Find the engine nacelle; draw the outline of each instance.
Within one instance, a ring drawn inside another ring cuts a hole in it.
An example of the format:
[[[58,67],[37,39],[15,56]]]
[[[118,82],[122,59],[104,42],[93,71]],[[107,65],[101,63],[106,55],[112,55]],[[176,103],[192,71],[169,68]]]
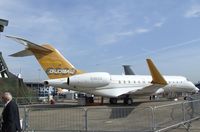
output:
[[[86,73],[78,75],[75,75],[68,78],[68,84],[69,86],[78,87],[92,88],[101,87],[108,85],[110,82],[110,75],[109,73],[101,72],[94,72],[92,73]]]

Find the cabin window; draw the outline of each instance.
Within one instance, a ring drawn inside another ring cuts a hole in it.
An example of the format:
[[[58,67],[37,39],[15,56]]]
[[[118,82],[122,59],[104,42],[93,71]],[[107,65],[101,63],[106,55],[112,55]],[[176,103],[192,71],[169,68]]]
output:
[[[140,83],[140,81],[137,82]]]
[[[126,82],[127,81],[124,81],[124,85]]]
[[[121,82],[122,81],[119,81],[119,85]]]
[[[130,80],[128,82],[130,85]]]

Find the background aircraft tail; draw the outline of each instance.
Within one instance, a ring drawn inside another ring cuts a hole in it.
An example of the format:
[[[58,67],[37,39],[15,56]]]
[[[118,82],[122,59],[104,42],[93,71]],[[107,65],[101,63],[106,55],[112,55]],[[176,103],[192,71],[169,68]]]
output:
[[[131,68],[131,65],[122,65],[124,69],[124,74],[127,75],[135,75],[135,74]]]
[[[19,43],[24,44],[22,45],[26,46],[25,50],[20,51],[11,55],[11,56],[16,57],[22,57],[27,56],[34,55],[50,79],[61,78],[68,77],[76,74],[80,74],[83,73],[83,72],[77,69],[66,59],[61,55],[61,53],[50,45],[38,45],[31,42],[27,40],[21,38],[9,36],[5,36],[12,39]]]

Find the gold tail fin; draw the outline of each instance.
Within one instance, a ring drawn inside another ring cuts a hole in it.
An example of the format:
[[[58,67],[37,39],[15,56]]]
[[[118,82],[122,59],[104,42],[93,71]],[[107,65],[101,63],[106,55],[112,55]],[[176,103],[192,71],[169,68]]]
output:
[[[163,76],[162,76],[156,67],[151,60],[152,59],[147,59],[146,58],[147,62],[152,78],[152,83],[155,84],[167,85],[167,83]]]
[[[11,56],[16,57],[21,57],[25,56],[34,55],[50,79],[63,78],[71,76],[76,74],[80,74],[83,73],[83,72],[77,69],[66,59],[61,55],[59,51],[54,48],[50,45],[38,45],[31,42],[27,40],[21,38],[8,36],[7,37],[12,39],[19,43],[20,43],[26,46],[26,49],[17,53],[11,55]]]

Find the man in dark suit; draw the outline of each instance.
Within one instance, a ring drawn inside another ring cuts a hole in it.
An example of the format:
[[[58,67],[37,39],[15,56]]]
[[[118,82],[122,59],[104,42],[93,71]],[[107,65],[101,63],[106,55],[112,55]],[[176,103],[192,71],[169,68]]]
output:
[[[20,132],[21,130],[20,124],[19,113],[18,107],[16,103],[12,100],[12,96],[9,92],[5,92],[2,97],[2,100],[5,104],[5,106],[2,113],[3,122],[2,125],[2,132]]]

